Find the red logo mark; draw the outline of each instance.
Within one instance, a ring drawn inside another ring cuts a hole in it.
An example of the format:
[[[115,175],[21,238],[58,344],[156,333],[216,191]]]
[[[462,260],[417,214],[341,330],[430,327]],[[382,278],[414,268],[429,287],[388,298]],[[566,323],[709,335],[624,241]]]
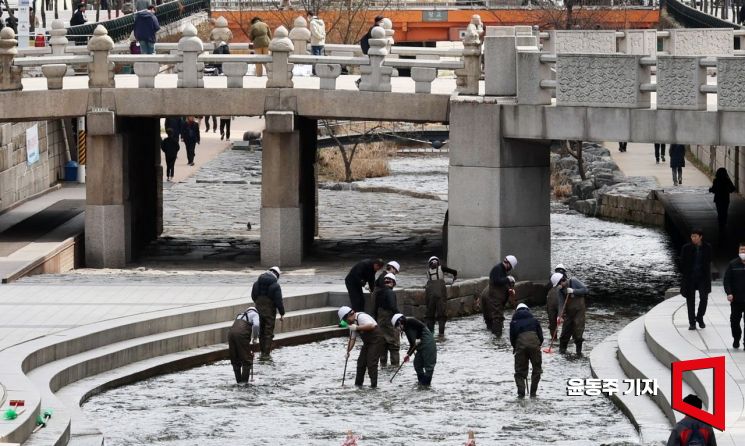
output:
[[[686,415],[690,416],[715,428],[721,431],[725,431],[725,356],[706,358],[673,362],[672,365],[672,408]],[[714,395],[713,414],[683,402],[683,397],[682,393],[683,385],[683,373],[687,371],[701,370],[713,368],[714,386],[713,396]]]

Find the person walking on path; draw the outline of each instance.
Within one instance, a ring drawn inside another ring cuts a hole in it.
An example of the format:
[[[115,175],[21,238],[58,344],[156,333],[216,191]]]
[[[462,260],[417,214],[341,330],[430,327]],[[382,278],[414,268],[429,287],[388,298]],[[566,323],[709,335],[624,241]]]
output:
[[[278,266],[274,266],[259,276],[258,280],[253,285],[251,296],[253,301],[256,305],[260,319],[260,326],[259,339],[261,354],[260,360],[269,360],[271,351],[277,312],[280,314],[280,322],[282,322],[285,311],[283,304],[282,291],[278,282],[281,272]]]
[[[199,123],[195,120],[194,116],[189,116],[184,123],[182,129],[182,133],[181,135],[186,147],[187,155],[187,162],[189,166],[194,166],[195,151],[196,145],[200,143],[200,136]]]
[[[183,129],[185,122],[184,118],[179,116],[174,117],[169,117],[165,118],[164,126],[167,133],[170,128],[173,132],[174,137],[178,140],[182,136]]]
[[[625,153],[627,150],[627,146],[628,142],[618,142],[619,148],[619,152],[621,152]]]
[[[427,281],[425,287],[426,316],[425,321],[430,332],[434,333],[435,320],[437,320],[439,328],[439,336],[444,336],[447,317],[446,311],[447,303],[447,290],[445,280],[445,273],[453,275],[453,283],[457,278],[457,271],[441,264],[440,259],[435,256],[431,256],[428,261]]]
[[[206,132],[209,132],[210,128],[210,120],[211,118],[212,122],[213,133],[216,133],[218,127],[217,124],[217,116],[204,116],[203,118],[205,122],[206,128]]]
[[[230,141],[230,131],[232,116],[220,116],[220,126],[221,140]]]
[[[70,19],[70,26],[76,26],[85,24],[87,21],[86,16],[85,18],[86,4],[84,3],[80,3],[77,8],[77,9]]]
[[[733,338],[733,346],[736,350],[740,345],[740,340],[743,334],[741,323],[745,314],[745,241],[739,243],[739,251],[738,258],[734,259],[729,263],[724,275],[723,284],[730,306],[731,311],[730,315],[731,331]]]
[[[374,316],[385,338],[385,348],[380,357],[381,366],[385,366],[390,355],[390,364],[394,366],[398,365],[400,361],[400,336],[391,322],[391,318],[396,314],[400,312],[397,306],[397,300],[395,292],[393,290],[396,284],[396,276],[392,273],[385,273],[383,287],[379,290],[376,286],[375,293],[375,312]]]
[[[728,174],[726,168],[722,167],[717,170],[715,176],[712,187],[709,188],[709,192],[714,194],[714,200],[717,210],[718,224],[721,234],[726,229],[730,199],[730,194],[736,191],[736,189]]]
[[[235,376],[237,383],[244,383],[248,382],[253,364],[253,360],[254,356],[252,344],[259,339],[260,327],[260,318],[257,309],[252,306],[242,313],[238,314],[229,330],[228,335],[229,357]]]
[[[575,344],[577,357],[582,355],[583,336],[585,327],[586,310],[585,303],[585,296],[590,293],[585,285],[578,280],[572,281],[564,275],[562,279],[559,283],[560,287],[558,309],[559,307],[559,319],[565,318],[559,339],[560,349],[560,353],[566,353],[569,342],[572,338]],[[574,282],[578,287],[576,290],[569,285]],[[561,322],[561,320],[557,320],[557,324]]]
[[[514,269],[517,265],[517,261],[516,257],[512,255],[508,255],[499,263],[493,267],[490,273],[488,286],[482,293],[482,309],[483,315],[487,328],[494,334],[498,336],[502,335],[504,320],[504,308],[505,304],[509,299],[514,305],[514,289],[510,287],[510,281],[508,272]]]
[[[672,171],[673,183],[674,187],[682,184],[682,170],[685,166],[685,146],[680,144],[672,144],[669,151],[670,161],[670,166]]]
[[[678,422],[672,430],[667,442],[665,446],[717,446],[715,434],[711,426],[696,419],[690,416],[686,415],[682,420]],[[693,394],[689,394],[683,400],[683,402],[699,409],[703,409],[703,402],[699,397]]]
[[[659,164],[661,160],[664,164],[665,160],[666,162],[665,158],[666,144],[662,143],[654,143],[654,147],[655,153],[656,164]]]
[[[705,328],[704,317],[707,307],[708,295],[711,291],[711,271],[710,267],[712,256],[712,250],[711,245],[703,241],[703,229],[693,229],[690,238],[691,242],[687,243],[682,247],[680,257],[682,278],[681,293],[686,298],[689,326],[689,330],[695,330],[697,321],[700,328]],[[695,306],[695,295],[697,290],[699,294],[699,304],[697,313]]]
[[[363,344],[357,362],[355,381],[355,386],[362,386],[364,382],[365,371],[367,370],[371,383],[371,388],[377,388],[378,368],[378,361],[385,347],[385,338],[381,330],[373,317],[363,312],[356,312],[351,308],[343,305],[338,311],[339,320],[347,323],[350,331],[350,335],[345,358],[349,358],[350,353],[355,344],[357,339],[361,337]]]
[[[135,36],[140,44],[142,54],[155,54],[155,50],[156,34],[160,27],[158,20],[154,13],[155,8],[152,4],[147,9],[136,12],[134,18],[134,23],[133,27]]]
[[[542,371],[542,365],[541,346],[544,340],[542,328],[525,303],[520,303],[517,307],[510,323],[510,342],[513,348],[515,372],[514,376],[518,391],[518,397],[525,397],[529,367],[532,366],[531,381],[529,392],[531,397],[535,398]]]
[[[166,167],[167,181],[173,181],[175,163],[177,159],[177,155],[180,148],[178,140],[174,133],[174,129],[166,128],[167,136],[161,143],[161,148],[165,155],[166,163]]]
[[[268,49],[271,39],[271,32],[269,26],[258,17],[254,17],[251,21],[251,25],[249,37],[253,44],[253,47],[255,54],[265,55],[268,54]],[[263,70],[264,64],[256,64],[256,76],[260,78],[263,74]]]
[[[318,18],[314,11],[308,11],[308,17],[311,35],[311,54],[321,56],[324,50],[326,34],[325,24],[322,19]]]
[[[383,267],[383,261],[380,259],[366,259],[359,262],[352,267],[345,278],[345,283],[349,296],[352,309],[358,312],[364,311],[365,305],[364,296],[362,288],[366,283],[371,292],[375,289],[375,273]]]
[[[404,363],[409,362],[411,355],[416,353],[413,364],[417,375],[418,384],[428,387],[431,383],[437,359],[437,349],[433,334],[422,322],[412,317],[406,317],[399,313],[394,315],[391,320],[392,324],[401,333],[405,334],[409,344],[409,348],[404,358]]]

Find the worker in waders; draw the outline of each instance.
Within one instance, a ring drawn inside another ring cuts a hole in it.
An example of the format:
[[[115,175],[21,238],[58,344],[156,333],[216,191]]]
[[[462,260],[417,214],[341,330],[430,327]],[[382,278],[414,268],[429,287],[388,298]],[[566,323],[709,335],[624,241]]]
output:
[[[343,305],[338,311],[339,320],[347,323],[350,331],[350,335],[346,355],[347,359],[356,342],[357,338],[361,338],[363,343],[357,363],[355,382],[355,386],[363,386],[365,371],[366,369],[371,382],[371,388],[377,388],[378,368],[378,361],[385,347],[385,338],[381,330],[373,317],[363,312],[356,312],[351,308]]]
[[[574,282],[582,285],[582,290],[584,294],[580,294],[570,286],[570,279],[563,275],[558,284],[558,298],[559,318],[556,323],[561,323],[563,318],[563,325],[559,339],[560,353],[566,353],[569,342],[573,339],[576,349],[576,355],[582,356],[583,335],[585,327],[586,310],[584,297],[587,293],[587,288],[578,281]]]
[[[392,317],[391,323],[402,333],[405,334],[409,343],[409,349],[404,358],[404,362],[408,362],[412,354],[416,354],[414,361],[414,366],[419,384],[429,386],[431,383],[437,358],[436,344],[432,332],[420,321],[412,317],[405,317],[401,314],[397,314]]]
[[[385,347],[380,357],[381,366],[386,366],[388,357],[390,354],[390,364],[395,366],[399,364],[400,360],[399,352],[400,348],[400,334],[394,327],[391,322],[391,318],[398,313],[396,293],[393,290],[396,284],[396,278],[394,274],[390,273],[386,273],[383,283],[382,288],[376,288],[374,295],[376,299],[375,304],[375,318],[385,338]]]
[[[513,348],[515,372],[514,376],[518,391],[518,397],[525,398],[529,365],[532,367],[530,390],[530,396],[535,398],[542,371],[541,346],[544,340],[542,328],[530,311],[527,305],[521,303],[517,307],[510,323],[510,342]]]
[[[563,274],[556,272],[552,274],[550,279],[551,287],[547,294],[547,306],[548,324],[551,338],[555,339],[557,335],[556,332],[560,315],[560,311],[559,304],[562,299],[560,298],[561,288],[560,283],[564,278]]]
[[[245,312],[238,314],[229,330],[228,335],[229,356],[233,369],[237,383],[246,383],[249,379],[253,364],[253,351],[252,344],[259,339],[260,320],[258,312],[254,306],[248,308]]]
[[[435,320],[437,320],[439,327],[439,336],[444,336],[447,317],[446,313],[447,305],[447,292],[444,273],[453,275],[453,283],[457,278],[457,271],[441,264],[440,259],[435,256],[431,256],[428,261],[428,270],[427,275],[428,279],[425,288],[426,315],[425,322],[430,332],[434,333]]]
[[[397,261],[390,261],[384,265],[386,266],[377,272],[377,277],[374,283],[374,289],[371,290],[370,296],[370,300],[365,302],[365,309],[364,311],[374,315],[376,312],[377,292],[382,292],[385,288],[385,277],[389,272],[395,276],[399,275],[400,265]]]
[[[282,296],[281,288],[278,282],[281,272],[278,266],[274,266],[260,276],[253,286],[251,295],[259,314],[260,320],[259,340],[261,353],[260,360],[269,360],[270,356],[274,334],[274,330],[277,311],[280,315],[280,321],[283,321],[283,317],[285,313]]]
[[[514,269],[518,263],[516,257],[512,255],[508,255],[499,263],[492,268],[489,277],[489,282],[487,287],[482,294],[482,307],[483,315],[487,328],[493,333],[498,336],[502,335],[504,320],[504,309],[505,305],[508,300],[514,304],[515,298],[514,288],[510,288],[510,283],[508,272]]]
[[[363,291],[363,287],[367,284],[371,292],[374,292],[375,280],[375,273],[383,267],[383,261],[380,259],[366,259],[359,262],[352,267],[345,279],[345,284],[349,295],[351,308],[358,312],[362,312],[365,308],[365,304]]]

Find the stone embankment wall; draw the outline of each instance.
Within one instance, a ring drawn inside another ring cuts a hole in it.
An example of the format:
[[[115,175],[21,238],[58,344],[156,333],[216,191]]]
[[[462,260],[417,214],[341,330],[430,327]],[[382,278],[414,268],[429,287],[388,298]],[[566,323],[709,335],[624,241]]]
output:
[[[447,314],[448,318],[472,315],[482,312],[478,300],[488,283],[488,278],[477,278],[479,279],[459,280],[451,285],[447,285]],[[407,316],[412,316],[423,321],[426,314],[426,305],[425,292],[423,288],[396,289],[398,308]],[[524,281],[515,285],[517,299],[518,303],[526,303],[529,307],[545,305],[547,289],[542,285]]]
[[[609,150],[595,143],[583,143],[583,158],[585,166],[586,180],[580,179],[578,161],[558,146],[553,148],[551,157],[552,179],[555,192],[569,190],[570,196],[563,201],[573,209],[588,216],[607,218],[612,220],[658,226],[664,226],[664,209],[655,192],[658,187],[656,180],[651,177],[626,177],[611,158]]]
[[[58,183],[64,177],[65,149],[60,121],[42,121],[38,122],[10,123],[0,123],[0,212],[34,195],[44,191]],[[27,164],[26,135],[26,130],[37,124],[39,143],[39,161],[31,165]]]
[[[723,167],[727,169],[730,177],[737,188],[738,193],[745,193],[745,146],[721,146],[699,145],[691,145],[689,148],[691,155],[699,161],[705,173],[713,176],[718,168]]]

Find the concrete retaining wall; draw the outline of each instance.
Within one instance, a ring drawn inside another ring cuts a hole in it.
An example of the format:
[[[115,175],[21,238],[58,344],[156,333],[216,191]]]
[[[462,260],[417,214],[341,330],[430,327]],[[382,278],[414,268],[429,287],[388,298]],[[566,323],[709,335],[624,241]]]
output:
[[[45,191],[64,177],[65,150],[60,121],[48,121],[13,123],[0,123],[0,212],[32,196]],[[32,165],[27,165],[26,136],[26,130],[34,125],[38,126],[39,150],[40,160]]]
[[[639,197],[626,195],[610,194],[602,194],[598,211],[598,216],[614,220],[663,227],[664,223],[665,210],[661,201],[657,200],[653,190],[647,197]]]
[[[745,148],[742,146],[722,146],[700,145],[689,145],[690,153],[703,164],[710,171],[705,173],[710,174],[714,174],[718,168],[722,167],[726,168],[739,193],[745,192]]]

